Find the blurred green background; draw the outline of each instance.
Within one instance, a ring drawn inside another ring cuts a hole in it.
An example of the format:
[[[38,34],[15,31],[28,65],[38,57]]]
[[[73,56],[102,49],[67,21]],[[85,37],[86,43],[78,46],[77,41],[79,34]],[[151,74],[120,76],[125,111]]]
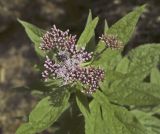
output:
[[[96,33],[97,37],[101,34],[103,26],[104,19],[107,19],[109,26],[110,26],[124,15],[138,6],[143,4],[148,3],[148,6],[145,12],[141,17],[134,35],[130,42],[128,44],[125,49],[125,53],[131,49],[141,44],[149,42],[160,42],[160,0],[0,0],[0,134],[14,134],[16,129],[21,123],[25,121],[25,118],[22,118],[23,115],[28,115],[31,109],[36,103],[36,99],[29,94],[21,93],[16,92],[12,90],[13,87],[22,86],[27,84],[34,80],[39,79],[39,75],[34,72],[32,68],[32,63],[37,63],[38,61],[33,48],[32,44],[25,34],[24,30],[21,26],[17,21],[17,18],[27,21],[36,25],[44,29],[48,29],[55,23],[59,28],[64,30],[69,29],[73,33],[79,35],[83,30],[88,13],[89,9],[92,9],[93,16],[99,16],[100,18],[99,26],[97,28]],[[42,134],[50,134],[50,131],[46,131]]]

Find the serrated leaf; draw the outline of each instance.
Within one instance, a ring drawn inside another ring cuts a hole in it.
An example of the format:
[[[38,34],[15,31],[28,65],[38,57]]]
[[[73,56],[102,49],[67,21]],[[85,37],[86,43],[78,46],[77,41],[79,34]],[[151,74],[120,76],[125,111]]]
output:
[[[85,134],[126,134],[146,134],[145,131],[145,129],[143,127],[133,115],[128,112],[125,108],[123,108],[113,105],[110,104],[107,98],[104,94],[99,91],[98,91],[92,96],[94,96],[94,100],[90,103],[89,108],[90,106],[90,111],[89,116],[85,116]]]
[[[122,105],[130,105],[141,106],[154,105],[158,105],[159,102],[160,104],[160,96],[159,98],[160,93],[159,86],[155,84],[143,83],[142,83],[145,77],[149,75],[152,68],[158,66],[156,65],[160,63],[160,45],[156,44],[150,44],[138,47],[130,52],[129,53],[126,58],[127,63],[129,59],[129,62],[127,66],[128,70],[124,75],[115,71],[110,72],[110,70],[106,72],[105,80],[101,83],[101,89],[105,91],[110,100],[116,103],[118,103]],[[123,62],[121,65],[122,69],[123,67]]]
[[[151,70],[152,70],[152,68],[156,67],[160,62],[160,44],[156,44],[152,43],[154,44],[146,44],[138,47],[130,51],[127,56],[130,61],[129,67],[128,68],[128,72],[131,77],[130,78],[135,80],[138,81],[143,81],[145,77],[149,75]]]
[[[138,122],[138,120],[124,108],[113,105],[110,104],[107,98],[104,94],[99,91],[94,95],[95,100],[102,106],[102,121],[105,125],[105,129],[104,134],[146,134],[145,130],[142,125]],[[98,116],[97,114],[96,116]]]
[[[150,80],[151,78],[151,83],[157,84],[160,85],[160,70],[159,72],[158,68],[154,68],[151,70],[151,74],[150,78],[151,76]]]
[[[134,111],[131,111],[144,126],[146,128],[148,132],[147,134],[159,134],[160,132],[160,119],[156,118],[156,117],[141,111],[137,110],[132,110]]]
[[[103,90],[108,97],[110,101],[118,104],[125,105],[143,106],[157,105],[160,104],[160,90],[159,86],[155,85],[156,84],[144,83],[139,83],[132,81],[126,81],[123,79],[118,81],[117,81],[112,84],[110,88],[105,87],[105,85],[101,85],[103,89]]]
[[[129,133],[134,134],[147,134],[147,132],[144,126],[139,121],[136,117],[137,116],[134,116],[131,112],[126,109],[126,108],[114,105],[112,105],[114,109],[115,113],[115,117],[121,122],[122,125],[123,123],[124,127],[126,127],[129,131]],[[126,134],[128,134],[127,132]]]
[[[142,14],[145,8],[145,6],[140,6],[142,7],[139,7],[133,11],[128,14],[118,21],[108,29],[107,34],[109,34],[117,36],[118,39],[125,45],[130,39],[135,29],[135,27],[141,14]]]
[[[61,106],[55,106],[53,105],[51,99],[50,101],[50,97],[47,97],[41,100],[33,110],[30,114],[29,117],[29,121],[24,127],[20,127],[17,131],[16,134],[28,134],[27,129],[28,127],[31,128],[30,132],[35,132],[32,134],[35,134],[44,130],[54,123],[60,116],[68,107],[68,104],[69,94],[67,93],[63,100],[63,102]],[[22,132],[24,133],[21,133]]]
[[[79,39],[77,43],[77,46],[80,48],[84,47],[85,48],[87,44],[91,39],[94,35],[94,31],[97,25],[99,19],[97,16],[94,20],[87,24]]]
[[[34,44],[34,46],[35,50],[38,55],[38,56],[43,57],[44,57],[44,53],[42,51],[39,47],[40,47],[41,39],[42,35],[43,36],[45,32],[45,30],[41,29],[34,25],[27,22],[23,21],[19,19],[18,20],[21,25],[22,23],[23,28],[24,27],[27,34],[30,39]]]

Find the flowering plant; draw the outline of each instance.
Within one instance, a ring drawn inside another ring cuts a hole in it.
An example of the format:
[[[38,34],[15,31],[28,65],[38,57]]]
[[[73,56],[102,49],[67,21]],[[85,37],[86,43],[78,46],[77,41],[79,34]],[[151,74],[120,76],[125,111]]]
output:
[[[43,131],[52,125],[54,134],[136,134],[156,134],[160,133],[160,120],[157,118],[160,114],[159,110],[160,98],[160,73],[156,65],[160,64],[160,44],[146,44],[132,50],[127,54],[125,56],[121,54],[125,45],[127,44],[133,33],[137,22],[141,14],[142,14],[146,6],[142,6],[129,13],[109,28],[105,20],[104,32],[97,44],[96,44],[94,31],[98,22],[98,17],[92,20],[92,15],[90,11],[85,28],[78,40],[77,38],[69,33],[69,30],[65,31],[58,29],[55,25],[47,32],[29,23],[19,20],[19,21],[24,27],[29,37],[34,44],[35,50],[42,64],[36,65],[41,74],[41,79],[34,89],[30,85],[30,89],[35,90],[41,93],[42,97],[40,101],[30,114],[28,121],[19,127],[16,134],[35,134]],[[151,78],[148,80],[145,78]]]
[[[50,59],[47,55],[46,58],[44,66],[45,70],[42,72],[42,76],[47,80],[50,75],[53,79],[53,77],[57,79],[61,78],[63,80],[61,84],[62,86],[73,83],[74,82],[79,81],[83,84],[87,85],[89,89],[84,90],[84,92],[89,93],[91,93],[95,91],[98,87],[98,85],[99,81],[103,79],[104,71],[101,69],[96,69],[92,67],[88,67],[88,68],[82,66],[81,64],[88,61],[92,59],[92,53],[86,52],[84,47],[79,49],[77,48],[75,36],[69,35],[69,30],[68,30],[64,32],[56,28],[55,24],[49,33],[48,31],[43,37],[42,40],[41,49],[46,51],[50,50],[55,52],[54,56],[55,60]]]

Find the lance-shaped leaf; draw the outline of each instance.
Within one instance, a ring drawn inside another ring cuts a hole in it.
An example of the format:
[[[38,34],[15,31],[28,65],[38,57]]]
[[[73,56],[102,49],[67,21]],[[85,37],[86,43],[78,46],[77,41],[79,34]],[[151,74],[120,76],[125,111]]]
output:
[[[102,122],[106,125],[103,126],[105,126],[104,130],[104,134],[146,134],[146,131],[136,118],[128,111],[125,108],[113,105],[108,101],[108,98],[101,92],[99,91],[98,90],[94,96],[95,100],[101,105]],[[94,115],[97,116],[99,115]]]
[[[141,124],[139,123],[137,119],[124,108],[120,107],[110,104],[110,103],[107,98],[102,92],[98,91],[92,96],[94,96],[94,100],[90,103],[89,108],[90,106],[90,110],[89,114],[84,114],[85,122],[85,133],[88,134],[102,134],[100,133],[107,134],[146,134],[145,130]],[[82,110],[82,113],[86,112],[84,111],[86,110]],[[83,106],[85,105],[80,105]]]
[[[88,101],[87,101],[85,96],[82,94],[78,93],[76,98],[77,104],[84,117],[85,123],[85,134],[94,134],[101,133],[105,134],[106,133],[104,132],[108,130],[105,130],[105,124],[104,124],[101,114],[101,108],[100,104],[99,104],[94,100],[89,104],[89,108],[88,105]]]
[[[38,55],[38,56],[43,57],[44,57],[44,54],[39,47],[40,47],[41,39],[42,35],[43,36],[45,32],[45,30],[41,29],[34,25],[27,22],[23,21],[19,19],[18,20],[22,25],[24,27],[27,34],[30,39],[34,44],[34,46],[35,50]]]
[[[86,25],[86,26],[92,22],[92,13],[90,9],[89,12],[87,20]]]
[[[90,103],[89,108],[90,106],[90,114],[88,116],[84,116],[85,118],[85,134],[102,134],[100,133],[106,134],[108,133],[109,134],[108,131],[108,129],[106,129],[105,124],[103,121],[101,111],[101,107],[99,103],[96,103],[98,102],[94,100]],[[108,123],[109,126],[112,125]]]
[[[105,44],[103,42],[99,41],[97,46],[95,47],[97,47],[95,53],[97,54],[101,54],[101,53],[105,48]],[[107,35],[107,32],[109,28],[107,21],[106,19],[104,22],[104,29],[103,34],[106,35]],[[102,55],[101,57],[103,57]]]
[[[35,134],[40,132],[44,130],[53,124],[60,116],[68,107],[69,103],[68,105],[69,94],[67,92],[66,95],[63,99],[62,105],[58,106],[53,105],[50,97],[47,97],[41,100],[33,110],[30,114],[29,117],[29,122],[24,125],[23,125],[17,130],[16,134],[29,134],[28,132],[28,128],[30,133],[31,134]]]
[[[27,123],[23,124],[18,128],[18,130],[16,132],[16,134],[35,134],[35,131],[31,124]]]
[[[86,50],[89,52],[93,52],[94,51],[96,47],[95,36],[95,30],[90,40],[86,45]],[[91,10],[89,10],[89,14],[87,19],[86,28],[92,21],[92,14]]]
[[[130,39],[133,34],[134,31],[137,23],[140,16],[143,12],[145,8],[145,6],[140,6],[142,7],[139,7],[133,11],[128,14],[118,21],[108,29],[107,34],[109,34],[117,36],[118,39],[125,45]]]
[[[160,132],[160,119],[159,119],[156,117],[147,113],[143,112],[139,110],[135,110],[131,111],[138,119],[141,123],[142,124],[143,124],[145,128],[146,128],[148,133],[146,134],[159,134]]]
[[[107,20],[105,20],[104,25],[104,34],[106,35],[109,28]]]
[[[83,115],[87,117],[88,115],[89,117],[89,110],[90,112],[89,107],[89,103],[86,96],[80,92],[77,92],[76,101],[79,108]]]
[[[110,101],[118,104],[125,105],[143,106],[157,105],[160,104],[160,89],[158,85],[147,83],[140,83],[132,81],[128,81],[128,80],[123,79],[118,81],[115,81],[108,89],[105,83],[102,84],[101,87],[104,91],[105,93],[108,97]]]
[[[84,47],[85,48],[87,44],[91,39],[94,35],[94,32],[98,22],[99,18],[97,16],[95,19],[90,22],[90,20],[88,20],[88,22],[86,26],[79,39],[77,43],[77,44],[79,48]],[[92,18],[90,16],[89,14],[89,18]]]

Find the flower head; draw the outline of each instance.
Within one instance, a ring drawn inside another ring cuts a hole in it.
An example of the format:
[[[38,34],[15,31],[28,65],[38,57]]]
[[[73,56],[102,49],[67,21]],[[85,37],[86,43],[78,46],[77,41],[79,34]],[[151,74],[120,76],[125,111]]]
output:
[[[73,35],[69,34],[69,30],[68,30],[64,32],[56,28],[55,24],[52,29],[45,34],[42,38],[41,49],[45,51],[54,51],[55,53],[55,59],[52,59],[47,56],[46,55],[46,59],[44,63],[44,70],[42,73],[42,77],[46,80],[49,78],[58,79],[62,79],[63,81],[63,85],[74,83],[78,81],[82,83],[85,89],[84,91],[87,93],[91,93],[95,91],[99,88],[99,82],[103,79],[104,75],[104,71],[103,70],[99,68],[89,67],[82,67],[81,64],[88,61],[92,59],[92,52],[86,52],[84,48],[78,49],[76,45],[76,36],[71,36]]]
[[[99,37],[101,41],[105,43],[107,48],[116,49],[122,48],[122,42],[118,40],[116,36],[112,35],[103,35],[103,33],[101,37]]]

